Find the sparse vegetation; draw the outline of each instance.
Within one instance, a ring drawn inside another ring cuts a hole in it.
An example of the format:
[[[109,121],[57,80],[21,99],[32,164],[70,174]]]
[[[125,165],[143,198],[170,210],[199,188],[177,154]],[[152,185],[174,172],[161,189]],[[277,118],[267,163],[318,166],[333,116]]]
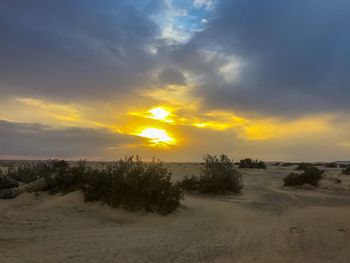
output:
[[[293,172],[285,178],[284,179],[284,185],[287,186],[300,186],[305,184],[309,184],[317,187],[318,186],[324,172],[325,171],[321,170],[315,166],[306,166],[303,172],[301,173]]]
[[[347,166],[343,169],[342,174],[349,175],[350,175],[350,165]]]
[[[262,169],[266,169],[266,164],[262,161],[257,160],[253,160],[249,158],[245,158],[247,159],[240,160],[240,162],[238,164],[239,168],[249,168]]]
[[[204,166],[201,171],[201,175],[198,177],[194,176],[190,177],[186,177],[182,180],[180,184],[182,188],[188,191],[197,191],[201,193],[221,194],[230,192],[231,193],[239,193],[243,186],[243,182],[242,177],[238,170],[236,169],[233,161],[223,154],[219,156],[205,155],[203,158],[204,162]]]
[[[27,183],[32,182],[40,178],[45,178],[48,186],[48,190],[50,194],[61,193],[67,193],[78,190],[82,190],[86,201],[100,201],[114,207],[121,207],[128,210],[144,210],[148,212],[155,212],[166,215],[174,211],[180,206],[180,202],[183,198],[183,194],[179,185],[171,182],[170,177],[171,173],[158,162],[153,161],[151,164],[144,164],[139,157],[126,157],[126,158],[104,167],[100,169],[94,169],[88,166],[86,162],[80,161],[77,165],[71,166],[66,161],[50,160],[46,162],[38,162],[33,164],[27,163],[23,163],[16,167],[12,167],[8,172],[9,176],[19,181]]]
[[[38,163],[34,163],[22,162],[17,164],[11,163],[8,167],[8,169],[6,175],[20,182],[25,183],[29,183],[34,181],[40,178],[41,174],[41,166],[38,165]]]
[[[30,183],[38,179],[43,177],[47,177],[48,175],[57,173],[62,174],[68,169],[69,165],[66,161],[60,160],[47,160],[49,161],[27,162],[22,162],[15,164],[11,164],[8,168],[7,175],[12,178],[20,182],[25,183]]]
[[[338,166],[338,164],[334,162],[330,162],[332,163],[327,163],[326,162],[325,167],[330,168],[337,168]]]
[[[286,162],[282,163],[283,168],[284,167],[287,167],[295,165],[295,163],[287,162]]]

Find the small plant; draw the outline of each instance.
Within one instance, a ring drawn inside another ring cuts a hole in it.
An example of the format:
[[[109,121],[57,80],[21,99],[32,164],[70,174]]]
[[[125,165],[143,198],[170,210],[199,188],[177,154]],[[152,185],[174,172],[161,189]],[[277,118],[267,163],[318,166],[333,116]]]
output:
[[[287,186],[300,186],[305,184],[309,184],[317,187],[318,186],[324,172],[325,171],[321,170],[314,166],[306,166],[303,173],[299,173],[293,172],[285,178],[284,179],[284,185]]]
[[[180,182],[180,186],[184,189],[190,191],[198,191],[202,193],[208,193],[217,194],[230,192],[233,193],[239,193],[243,186],[243,182],[242,177],[238,170],[235,167],[233,160],[229,159],[226,155],[214,156],[208,155],[203,156],[204,163],[204,167],[202,168],[200,177],[193,176],[191,177],[187,177],[182,181]]]
[[[245,158],[247,159],[240,160],[240,162],[238,164],[239,168],[251,168],[262,169],[266,169],[266,165],[263,161],[253,160],[249,158]]]

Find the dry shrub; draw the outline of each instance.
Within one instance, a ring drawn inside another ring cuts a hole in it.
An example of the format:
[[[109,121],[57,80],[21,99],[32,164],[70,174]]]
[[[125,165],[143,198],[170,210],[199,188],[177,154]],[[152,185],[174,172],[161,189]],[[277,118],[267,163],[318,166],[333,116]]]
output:
[[[139,157],[126,157],[126,158],[116,162],[111,165],[96,169],[90,168],[84,160],[75,165],[70,165],[66,161],[54,160],[50,160],[45,162],[29,163],[24,163],[10,169],[8,174],[12,177],[22,182],[28,183],[44,177],[47,181],[49,194],[62,193],[67,193],[78,190],[82,190],[86,201],[100,201],[114,207],[121,207],[128,210],[145,210],[148,212],[155,212],[166,215],[174,211],[180,206],[180,202],[183,198],[183,194],[181,189],[178,185],[171,182],[171,173],[158,162],[153,161],[151,164],[146,164],[141,161]]]
[[[201,193],[209,193],[213,194],[228,193],[239,193],[243,187],[243,183],[242,176],[236,168],[233,161],[227,157],[228,156],[223,154],[219,156],[206,155],[203,157],[204,163],[204,167],[202,168],[200,177],[193,176],[191,177],[185,177],[185,179],[180,182],[182,188],[188,191],[197,191]]]
[[[342,174],[349,175],[350,175],[350,165],[347,166],[343,169]]]
[[[300,186],[305,184],[309,184],[317,187],[319,185],[319,181],[323,178],[322,176],[324,172],[324,171],[314,166],[307,166],[304,168],[304,172],[301,173],[297,173],[293,172],[287,176],[284,180],[284,185],[287,186]]]
[[[263,161],[253,160],[249,158],[245,158],[247,159],[240,160],[240,162],[238,164],[239,168],[249,168],[262,169],[266,169],[266,165]]]
[[[183,194],[179,185],[172,183],[170,179],[171,173],[158,162],[153,161],[151,164],[144,164],[139,158],[127,157],[102,170],[90,170],[86,177],[86,184],[84,188],[85,201],[101,201],[115,207],[121,207],[128,210],[145,210],[148,212],[155,212],[166,215],[174,211],[180,206],[180,202],[183,198]]]

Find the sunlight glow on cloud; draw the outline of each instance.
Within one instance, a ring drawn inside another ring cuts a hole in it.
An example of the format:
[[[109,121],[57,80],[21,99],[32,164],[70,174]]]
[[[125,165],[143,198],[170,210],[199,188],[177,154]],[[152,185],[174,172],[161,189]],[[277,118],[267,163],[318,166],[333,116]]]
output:
[[[167,122],[171,121],[167,119],[171,113],[167,110],[162,107],[157,107],[149,110],[149,111],[152,115],[151,114],[151,118],[158,120],[165,121],[169,121]]]
[[[176,142],[176,140],[169,135],[168,132],[162,129],[157,128],[153,128],[149,127],[151,128],[146,128],[142,129],[140,133],[136,134],[136,135],[147,138],[150,140],[150,144],[149,145],[153,147],[164,147],[175,144]]]
[[[31,98],[15,98],[12,103],[6,102],[2,104],[7,106],[0,114],[0,118],[15,121],[33,121],[39,123],[51,124],[64,130],[74,126],[84,127],[88,129],[102,129],[109,132],[109,136],[133,136],[146,139],[142,141],[133,140],[117,145],[108,145],[103,152],[100,148],[100,154],[105,154],[109,156],[116,154],[141,151],[146,153],[148,148],[153,149],[162,149],[164,155],[187,148],[188,154],[196,149],[195,145],[206,144],[207,139],[202,136],[218,136],[224,145],[232,141],[239,140],[240,142],[255,143],[268,142],[272,145],[282,139],[287,142],[303,138],[326,136],[334,136],[334,131],[331,124],[334,118],[330,115],[310,116],[293,120],[285,120],[276,118],[250,117],[228,111],[204,111],[200,108],[200,104],[195,103],[186,107],[177,107],[170,104],[158,104],[152,107],[139,105],[137,111],[129,112],[126,106],[118,105],[118,115],[112,105],[97,104],[92,108],[82,104],[73,105]],[[336,145],[344,151],[349,150],[346,135],[340,137]],[[18,106],[18,102],[24,105],[25,110],[12,112],[11,104]],[[95,107],[101,109],[101,115],[96,115]],[[102,116],[110,116],[103,120]]]

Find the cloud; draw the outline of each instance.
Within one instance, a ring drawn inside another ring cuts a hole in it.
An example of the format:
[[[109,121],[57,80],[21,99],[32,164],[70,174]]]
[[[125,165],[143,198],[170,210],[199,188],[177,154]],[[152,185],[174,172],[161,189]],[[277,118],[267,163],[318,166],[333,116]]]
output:
[[[5,0],[0,2],[0,27],[2,34],[0,45],[0,89],[2,96],[9,95],[52,97],[68,99],[106,97],[112,95],[120,95],[138,88],[147,86],[150,82],[146,75],[155,67],[154,55],[145,48],[152,45],[158,32],[158,27],[148,16],[159,6],[158,1],[146,1],[141,4],[131,1],[108,1],[99,2],[88,0],[67,1],[67,0],[51,2],[39,0],[29,4],[24,1]]]
[[[205,97],[206,106],[214,108],[225,108],[249,112],[271,115],[282,115],[289,116],[334,111],[349,111],[350,83],[350,37],[348,33],[348,25],[350,21],[350,2],[341,0],[329,2],[324,0],[290,1],[269,0],[265,1],[255,0],[227,0],[222,2],[217,6],[215,19],[211,19],[205,30],[199,33],[186,45],[175,51],[173,57],[179,66],[188,69],[202,77],[201,87],[196,95]],[[229,83],[223,78],[231,73],[227,69],[224,76],[220,76],[220,69],[228,62],[218,57],[235,57],[241,67],[232,67],[232,75],[239,75]],[[204,56],[205,53],[212,54],[212,57]]]
[[[204,7],[209,9],[213,7],[214,3],[214,0],[194,0],[193,3],[194,6],[198,8]]]
[[[186,84],[186,82],[185,78],[182,73],[175,69],[170,68],[163,70],[159,75],[159,79],[162,84],[184,85]]]
[[[59,129],[44,125],[38,124],[11,122],[0,120],[0,156],[26,156],[30,158],[36,157],[41,158],[105,158],[109,150],[116,153],[118,148],[122,149],[127,144],[136,143],[140,141],[137,137],[115,133],[102,129],[79,128],[77,127]]]
[[[350,40],[347,27],[350,21],[350,2],[342,0],[330,2],[325,0],[291,1],[286,3],[276,0],[193,1],[189,4],[181,1],[116,1],[108,0],[101,3],[89,0],[47,2],[42,0],[29,4],[22,1],[5,0],[0,2],[0,26],[2,34],[0,45],[0,96],[37,97],[49,97],[53,99],[78,100],[120,98],[154,86],[152,73],[166,67],[159,77],[163,82],[184,83],[183,72],[197,82],[198,86],[193,95],[202,99],[203,108],[224,109],[257,114],[291,116],[324,112],[349,111],[350,58]],[[189,33],[190,37],[186,42],[169,43],[161,38],[162,30],[171,24],[180,29],[182,37]],[[178,10],[188,10],[186,16],[179,15]],[[206,22],[204,28],[201,22],[204,18]]]

